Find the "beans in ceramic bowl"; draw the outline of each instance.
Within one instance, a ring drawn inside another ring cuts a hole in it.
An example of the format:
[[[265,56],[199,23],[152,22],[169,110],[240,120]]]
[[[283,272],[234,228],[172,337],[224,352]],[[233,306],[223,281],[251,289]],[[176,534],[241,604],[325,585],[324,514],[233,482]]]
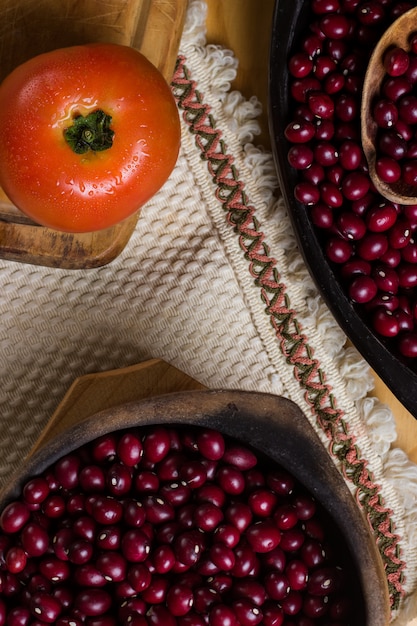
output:
[[[377,550],[354,500],[304,416],[290,401],[261,394],[199,392],[192,394],[174,394],[161,399],[116,408],[74,428],[28,462],[3,497],[0,518],[0,623],[9,626],[39,624],[105,626],[138,624],[142,626],[265,625],[383,625],[387,617],[387,597]],[[372,600],[368,598],[367,587],[372,580]],[[376,616],[371,604],[378,606]]]

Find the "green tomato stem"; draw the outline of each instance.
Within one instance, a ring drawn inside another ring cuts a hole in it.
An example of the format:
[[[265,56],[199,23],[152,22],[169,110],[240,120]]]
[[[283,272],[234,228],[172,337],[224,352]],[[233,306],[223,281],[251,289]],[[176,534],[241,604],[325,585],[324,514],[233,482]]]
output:
[[[77,154],[84,154],[90,150],[94,152],[110,149],[113,143],[114,131],[110,129],[112,118],[99,108],[86,116],[78,115],[73,119],[73,125],[64,129],[64,138],[72,150]]]

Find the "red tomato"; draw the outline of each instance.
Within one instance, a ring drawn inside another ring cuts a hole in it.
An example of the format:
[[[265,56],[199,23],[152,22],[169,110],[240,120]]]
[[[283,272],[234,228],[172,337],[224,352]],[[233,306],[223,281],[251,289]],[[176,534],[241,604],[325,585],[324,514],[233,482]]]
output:
[[[176,163],[180,142],[180,128],[178,112],[170,88],[161,74],[141,53],[130,47],[112,44],[92,44],[59,49],[34,57],[11,72],[0,86],[0,184],[7,195],[16,206],[39,224],[67,232],[87,232],[99,230],[116,224],[135,212],[155,194],[168,178]]]

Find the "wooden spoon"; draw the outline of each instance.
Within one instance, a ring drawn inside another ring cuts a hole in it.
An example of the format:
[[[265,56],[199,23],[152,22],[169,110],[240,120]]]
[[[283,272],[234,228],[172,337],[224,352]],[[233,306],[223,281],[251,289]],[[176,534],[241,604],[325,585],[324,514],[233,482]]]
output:
[[[385,32],[376,46],[370,58],[364,81],[361,108],[361,133],[362,145],[369,167],[369,174],[376,188],[384,197],[393,202],[405,205],[417,204],[417,186],[412,186],[400,183],[387,184],[378,177],[375,170],[376,153],[375,146],[376,136],[378,127],[374,120],[371,112],[373,100],[378,94],[384,77],[386,73],[383,63],[384,54],[387,49],[395,46],[400,47],[407,51],[410,49],[409,43],[410,35],[417,31],[417,7],[408,11],[398,18]]]

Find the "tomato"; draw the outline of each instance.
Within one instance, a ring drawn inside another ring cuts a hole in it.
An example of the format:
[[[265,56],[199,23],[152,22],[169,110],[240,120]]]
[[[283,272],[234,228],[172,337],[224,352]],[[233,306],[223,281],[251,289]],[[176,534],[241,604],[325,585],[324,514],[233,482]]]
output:
[[[8,197],[19,209],[37,223],[58,230],[69,232],[90,232],[110,227],[134,213],[155,194],[166,181],[175,166],[180,146],[180,127],[178,111],[169,86],[159,71],[139,51],[127,46],[99,43],[58,49],[32,58],[12,71],[0,85],[0,184]]]

